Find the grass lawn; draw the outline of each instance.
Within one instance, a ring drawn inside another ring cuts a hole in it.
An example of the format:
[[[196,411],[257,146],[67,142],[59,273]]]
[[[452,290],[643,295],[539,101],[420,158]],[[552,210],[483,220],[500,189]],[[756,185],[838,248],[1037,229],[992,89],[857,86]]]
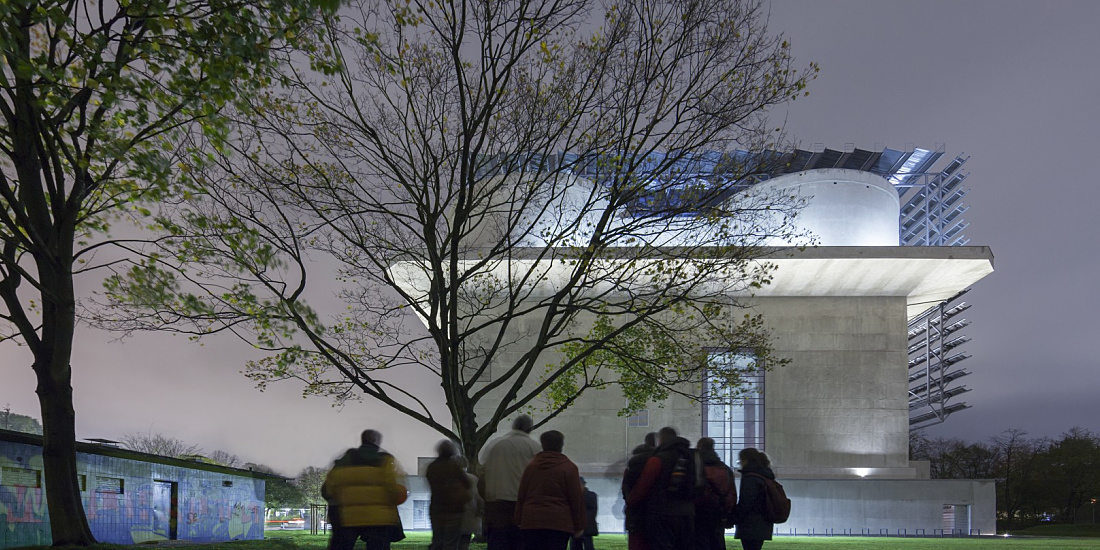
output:
[[[831,550],[835,549],[868,550],[990,550],[1004,548],[1012,550],[1072,550],[1083,549],[1100,550],[1100,538],[1081,538],[1020,536],[1011,538],[993,537],[953,539],[947,538],[891,538],[869,537],[778,537],[764,546],[765,550]],[[224,546],[237,550],[324,550],[328,537],[303,533],[280,532],[267,532],[267,541],[251,541],[229,544]],[[406,540],[391,546],[395,550],[427,549],[431,534],[420,532],[408,532]],[[626,550],[626,538],[622,535],[599,535],[595,540],[596,550]],[[730,537],[727,546],[728,550],[740,550],[740,543]],[[484,550],[485,546],[475,544],[470,548]],[[258,545],[253,548],[245,549],[245,545]]]
[[[764,546],[765,550],[991,550],[999,549],[1018,550],[1100,550],[1100,538],[1096,537],[1097,529],[1082,530],[1079,526],[1067,532],[1084,532],[1086,536],[1066,536],[1066,530],[1042,529],[1037,531],[1055,532],[1057,536],[1040,536],[1022,535],[1009,538],[991,537],[955,539],[945,538],[821,537],[778,537]],[[91,547],[25,547],[17,550],[133,550],[143,548],[156,549],[184,547],[194,547],[198,550],[326,550],[328,537],[323,535],[313,535],[300,531],[268,531],[266,540],[203,544],[188,544],[184,542],[157,545],[143,544],[130,546],[114,545],[98,545]],[[391,546],[395,550],[427,550],[431,534],[424,532],[408,532],[406,540]],[[595,544],[596,550],[626,550],[626,540],[624,535],[607,534],[596,537]],[[730,537],[727,542],[727,550],[740,550],[740,543]],[[473,550],[485,550],[485,544],[474,544]],[[355,548],[363,550],[361,542]]]

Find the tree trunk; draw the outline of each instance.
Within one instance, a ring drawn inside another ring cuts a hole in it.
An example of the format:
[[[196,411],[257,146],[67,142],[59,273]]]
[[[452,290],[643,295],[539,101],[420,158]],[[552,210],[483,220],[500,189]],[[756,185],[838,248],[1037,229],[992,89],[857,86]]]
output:
[[[52,369],[41,368],[36,360],[35,369],[39,374],[37,392],[39,396],[43,423],[43,465],[45,473],[44,479],[53,546],[74,545],[86,546],[97,542],[91,532],[80,495],[76,464],[75,433],[75,413],[72,403],[71,370],[66,364],[58,376],[51,376]]]
[[[53,546],[73,545],[85,546],[96,543],[86,517],[77,475],[76,458],[75,411],[73,405],[72,373],[70,364],[76,325],[75,292],[71,271],[72,261],[70,234],[61,230],[56,249],[61,252],[50,261],[38,261],[43,287],[50,290],[42,295],[42,337],[34,352],[34,364],[43,425],[43,457],[44,479]]]

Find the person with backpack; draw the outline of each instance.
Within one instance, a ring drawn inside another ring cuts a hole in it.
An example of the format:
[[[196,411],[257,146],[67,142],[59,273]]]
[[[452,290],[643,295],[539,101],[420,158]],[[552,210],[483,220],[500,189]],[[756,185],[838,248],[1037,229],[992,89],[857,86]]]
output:
[[[754,448],[745,448],[738,454],[741,476],[740,498],[736,506],[737,520],[735,537],[741,541],[743,550],[761,550],[765,541],[771,540],[774,527],[772,513],[769,509],[768,480],[774,482],[775,476],[770,467],[770,461],[766,454]]]
[[[703,484],[695,502],[695,550],[725,550],[725,529],[733,526],[737,494],[734,475],[731,469],[721,461],[714,449],[714,439],[705,436],[697,442],[696,451],[702,470]]]
[[[694,525],[695,501],[699,480],[695,454],[687,440],[678,436],[674,428],[666,427],[658,431],[658,445],[653,454],[646,462],[642,474],[626,498],[627,508],[644,503],[645,509],[644,531],[647,547],[651,550],[672,550],[690,547],[694,544]]]

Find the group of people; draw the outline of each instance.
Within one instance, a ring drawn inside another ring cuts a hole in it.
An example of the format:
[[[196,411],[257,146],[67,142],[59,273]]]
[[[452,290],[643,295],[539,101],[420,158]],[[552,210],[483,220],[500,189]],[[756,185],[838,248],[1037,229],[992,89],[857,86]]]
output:
[[[432,525],[431,550],[467,549],[480,523],[490,550],[566,550],[592,550],[596,529],[597,495],[586,487],[577,467],[564,453],[564,434],[552,429],[541,434],[537,443],[531,436],[533,421],[523,414],[515,419],[509,432],[488,443],[479,455],[481,478],[467,472],[468,464],[453,441],[440,441],[436,456],[424,472],[431,492],[429,515]],[[765,519],[764,478],[774,479],[767,455],[755,449],[743,449],[739,455],[742,474],[739,500],[733,471],[718,458],[711,438],[701,438],[694,448],[672,428],[662,428],[634,450],[625,470],[622,485],[630,550],[725,549],[724,530],[735,525],[744,550],[759,550],[775,528]],[[394,458],[380,449],[381,435],[372,429],[362,433],[361,446],[343,453],[327,476],[321,493],[330,503],[329,519],[333,526],[329,550],[351,550],[357,540],[364,540],[367,550],[388,550],[391,543],[405,538],[396,507],[408,498],[403,473]]]
[[[725,550],[725,529],[736,527],[736,538],[740,540],[744,550],[759,550],[771,536],[775,526],[768,521],[766,513],[765,479],[775,479],[768,456],[755,448],[744,448],[738,456],[742,474],[739,500],[733,470],[721,461],[715,450],[713,438],[700,438],[693,450],[688,440],[679,436],[673,428],[667,427],[647,435],[645,442],[634,449],[623,476],[622,491],[626,503],[625,518],[629,550],[667,550],[689,548],[700,550]]]

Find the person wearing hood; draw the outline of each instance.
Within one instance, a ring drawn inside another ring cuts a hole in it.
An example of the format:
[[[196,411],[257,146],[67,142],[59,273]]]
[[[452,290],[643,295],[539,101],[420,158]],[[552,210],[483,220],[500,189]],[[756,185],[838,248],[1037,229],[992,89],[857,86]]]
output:
[[[520,480],[514,518],[523,536],[523,550],[565,550],[571,537],[579,538],[583,536],[587,520],[582,483],[577,466],[563,454],[564,437],[561,432],[551,430],[540,435],[542,449],[527,466]]]
[[[652,550],[673,550],[692,547],[694,543],[694,531],[695,497],[700,484],[695,454],[687,440],[678,436],[674,428],[666,427],[658,431],[658,445],[651,457],[647,459],[642,474],[626,498],[626,507],[633,507],[645,503],[644,531],[647,547]]]
[[[744,550],[761,550],[765,541],[771,540],[775,525],[766,519],[766,487],[764,478],[774,480],[775,476],[770,467],[770,461],[766,454],[754,448],[744,448],[738,455],[741,473],[740,498],[736,506],[737,520],[735,537],[741,541]]]
[[[737,491],[733,472],[718,456],[714,447],[715,443],[712,438],[706,437],[697,440],[696,451],[702,467],[703,485],[699,494],[696,498],[695,521],[695,550],[725,550],[725,530],[733,515],[737,500]]]

